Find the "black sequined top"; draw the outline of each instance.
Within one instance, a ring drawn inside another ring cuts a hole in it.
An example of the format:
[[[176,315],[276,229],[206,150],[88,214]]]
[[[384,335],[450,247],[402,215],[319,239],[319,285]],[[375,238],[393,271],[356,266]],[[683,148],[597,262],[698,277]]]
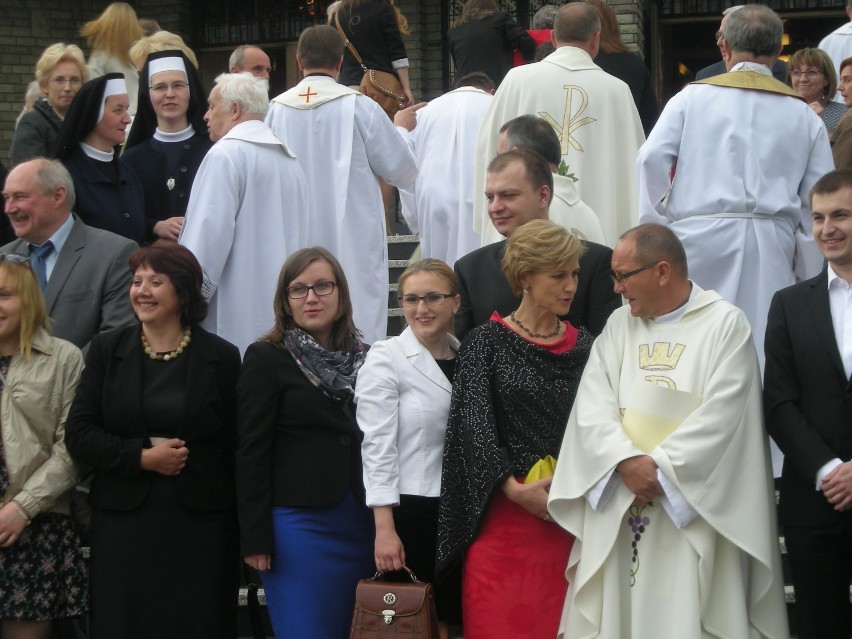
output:
[[[565,428],[594,337],[582,327],[573,349],[557,355],[530,342],[500,323],[491,321],[470,332],[458,353],[443,461],[441,496],[438,527],[437,568],[439,572],[453,566],[477,535],[484,515],[496,489],[507,477],[525,475],[534,463],[548,454],[556,457],[560,449]]]

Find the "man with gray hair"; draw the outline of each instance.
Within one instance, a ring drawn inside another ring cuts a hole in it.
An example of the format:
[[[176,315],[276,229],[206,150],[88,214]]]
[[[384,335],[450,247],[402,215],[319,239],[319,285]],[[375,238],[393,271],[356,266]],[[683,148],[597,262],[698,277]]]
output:
[[[264,79],[268,81],[270,77],[271,67],[270,57],[261,49],[257,46],[245,44],[238,47],[233,51],[229,59],[229,67],[230,73],[238,73],[247,72],[255,77]]]
[[[215,143],[198,169],[179,242],[194,252],[202,267],[204,276],[204,294],[210,302],[207,318],[201,323],[204,327],[238,346],[242,352],[268,330],[274,321],[272,302],[280,269],[286,258],[294,251],[307,246],[306,212],[312,211],[304,174],[291,151],[263,122],[269,104],[267,82],[245,73],[218,75],[208,100],[209,107],[205,116],[211,140]]]
[[[597,8],[584,2],[571,2],[561,7],[556,16],[552,37],[556,49],[539,64],[527,65],[510,70],[497,91],[479,132],[474,180],[474,230],[480,235],[483,246],[502,239],[489,221],[484,189],[487,163],[496,155],[499,131],[503,124],[520,115],[536,114],[550,124],[559,138],[561,159],[578,179],[576,185],[580,198],[596,212],[607,237],[615,238],[636,223],[635,153],[644,140],[642,125],[628,84],[605,72],[593,62],[600,46],[601,26]]]
[[[377,177],[400,189],[412,186],[418,173],[413,152],[387,116],[375,102],[357,91],[337,82],[343,59],[343,38],[334,27],[319,25],[304,29],[297,44],[296,61],[305,78],[294,87],[273,99],[266,122],[296,152],[305,171],[316,209],[302,211],[302,221],[308,228],[308,246],[320,245],[332,252],[340,262],[346,274],[352,298],[355,325],[360,329],[367,343],[387,337],[388,257],[384,210]]]
[[[670,100],[638,156],[640,221],[669,225],[684,244],[693,278],[703,288],[712,289],[742,309],[750,321],[755,344],[762,366],[764,333],[770,300],[777,290],[818,274],[823,262],[811,235],[808,195],[816,180],[834,167],[824,123],[792,89],[772,78],[770,69],[782,46],[783,23],[776,13],[764,5],[750,4],[728,15],[720,39],[728,73],[688,85]]]
[[[724,59],[701,69],[695,74],[695,80],[702,80],[727,72]],[[722,51],[721,45],[722,41],[721,35],[727,20],[727,16],[743,7],[745,5],[735,5],[725,9],[722,13],[723,16],[718,30],[715,35],[716,39],[716,46]],[[772,67],[772,73],[775,78],[781,82],[786,82],[787,78],[787,66],[785,62],[777,58]]]
[[[97,333],[129,325],[135,321],[128,294],[132,276],[127,266],[129,256],[138,246],[132,241],[113,233],[87,226],[72,213],[75,202],[74,183],[66,168],[57,160],[38,158],[18,165],[8,174],[3,192],[6,214],[18,239],[0,248],[1,253],[16,253],[28,256],[43,290],[46,308],[54,335],[85,349]]]

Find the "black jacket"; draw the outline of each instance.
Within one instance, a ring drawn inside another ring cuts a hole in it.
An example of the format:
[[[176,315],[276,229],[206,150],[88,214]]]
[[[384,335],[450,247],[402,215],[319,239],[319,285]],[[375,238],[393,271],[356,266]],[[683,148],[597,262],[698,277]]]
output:
[[[63,121],[50,105],[46,99],[42,98],[35,103],[32,111],[23,116],[15,131],[11,146],[11,153],[12,167],[38,157],[51,157]]]
[[[408,58],[405,47],[397,25],[395,13],[391,5],[384,0],[363,0],[351,12],[347,9],[341,9],[337,14],[344,33],[358,53],[367,68],[393,73],[392,61]],[[344,51],[344,58],[339,81],[343,85],[356,86],[360,84],[364,72],[347,47]]]
[[[816,488],[816,474],[823,465],[836,457],[844,461],[852,459],[852,383],[846,376],[834,332],[828,294],[827,275],[825,269],[819,276],[778,291],[771,302],[765,338],[764,406],[767,429],[785,456],[780,487],[780,516],[783,527],[829,527],[849,516],[849,512],[838,512]]]
[[[143,352],[139,324],[97,335],[92,341],[86,360],[86,365],[67,421],[65,442],[75,461],[94,467],[94,476],[89,501],[94,507],[118,511],[131,511],[145,501],[154,472],[140,469],[141,449],[151,446],[144,414],[144,404],[157,398],[142,397]],[[239,351],[234,345],[194,325],[191,343],[181,356],[189,359],[183,423],[176,436],[185,441],[189,452],[185,468],[172,478],[180,501],[190,511],[223,511],[234,507],[234,469],[236,386],[240,365]]]
[[[512,18],[502,11],[496,11],[485,18],[469,21],[450,30],[447,35],[450,52],[455,66],[455,78],[459,79],[473,72],[485,72],[498,86],[513,65],[513,50],[518,49],[526,61],[533,61],[536,45],[531,36]]]
[[[287,349],[265,342],[256,342],[246,350],[238,387],[239,402],[238,419],[237,480],[242,555],[273,553],[274,545],[271,510],[273,506],[298,507],[322,507],[337,504],[350,489],[363,501],[363,486],[360,443],[362,438],[352,411],[331,399],[309,381]]]

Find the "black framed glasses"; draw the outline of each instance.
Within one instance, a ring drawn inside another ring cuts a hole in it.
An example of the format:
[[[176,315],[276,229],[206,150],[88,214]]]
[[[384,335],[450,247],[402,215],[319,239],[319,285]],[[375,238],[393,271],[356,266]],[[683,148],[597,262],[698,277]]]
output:
[[[398,297],[400,302],[403,306],[417,306],[422,299],[428,306],[435,306],[442,303],[445,299],[454,297],[454,294],[443,294],[435,292],[431,292],[421,296],[409,294]]]
[[[336,283],[332,281],[320,282],[311,286],[301,285],[292,286],[285,289],[289,299],[303,299],[307,297],[310,291],[312,291],[318,296],[326,296],[331,295],[334,291]]]
[[[649,269],[653,267],[662,260],[656,260],[630,272],[623,274],[619,275],[611,271],[609,274],[614,284],[617,283],[623,284],[625,280],[641,272]]]

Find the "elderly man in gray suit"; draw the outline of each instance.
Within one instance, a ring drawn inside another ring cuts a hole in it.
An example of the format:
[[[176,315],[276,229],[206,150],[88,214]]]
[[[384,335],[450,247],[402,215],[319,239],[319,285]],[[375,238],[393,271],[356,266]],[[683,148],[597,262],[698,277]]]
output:
[[[18,239],[0,248],[3,253],[15,253],[30,256],[35,274],[42,285],[53,334],[84,349],[96,333],[133,323],[134,318],[129,299],[131,276],[128,265],[129,255],[138,247],[135,243],[113,233],[89,227],[72,214],[75,198],[74,185],[71,177],[61,163],[54,160],[36,159],[16,166],[8,175],[3,192],[6,213]]]

